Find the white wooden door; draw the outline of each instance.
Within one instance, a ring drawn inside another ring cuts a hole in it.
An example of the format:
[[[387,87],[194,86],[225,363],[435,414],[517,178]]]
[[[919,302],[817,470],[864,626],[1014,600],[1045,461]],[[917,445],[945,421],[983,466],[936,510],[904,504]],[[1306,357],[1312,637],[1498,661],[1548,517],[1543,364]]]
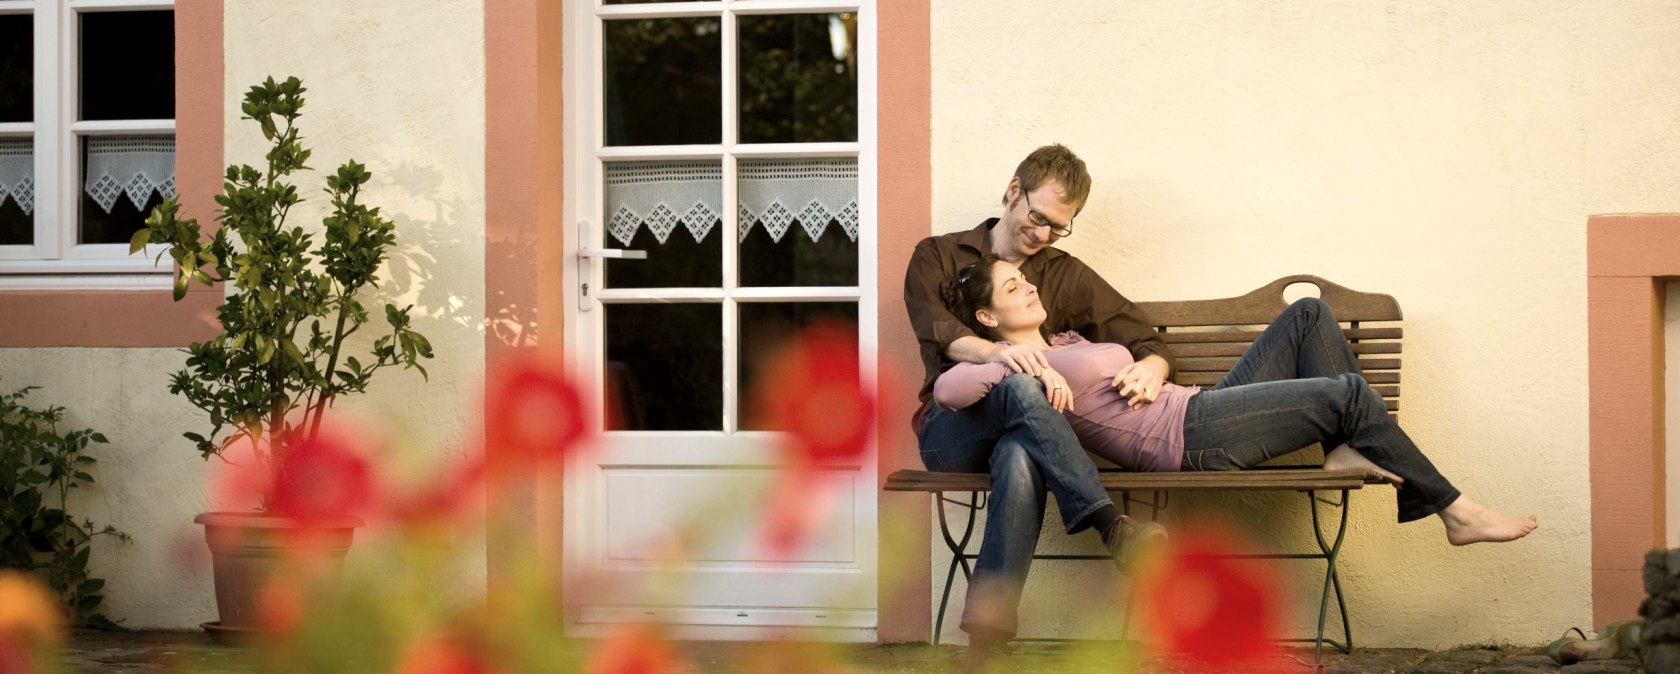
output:
[[[603,443],[568,465],[564,504],[568,616],[573,635],[589,636],[626,622],[666,623],[685,638],[753,639],[776,633],[816,639],[873,640],[876,621],[876,469],[872,458],[823,469],[817,482],[833,496],[816,535],[793,550],[776,552],[759,536],[771,487],[786,475],[776,435],[756,421],[746,397],[764,377],[764,359],[806,324],[837,320],[857,331],[862,371],[873,371],[876,325],[874,246],[874,25],[872,1],[723,0],[685,3],[568,2],[566,211],[578,247],[567,258],[567,352],[601,402]]]

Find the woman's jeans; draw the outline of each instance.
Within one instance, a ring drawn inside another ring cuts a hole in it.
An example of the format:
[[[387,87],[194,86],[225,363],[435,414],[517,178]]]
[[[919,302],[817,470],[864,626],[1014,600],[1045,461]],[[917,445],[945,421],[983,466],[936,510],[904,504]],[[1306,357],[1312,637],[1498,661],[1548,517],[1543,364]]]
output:
[[[980,402],[956,412],[934,405],[925,413],[917,432],[922,460],[930,471],[990,473],[991,492],[983,537],[970,584],[961,627],[971,633],[980,628],[1006,637],[1014,635],[1020,598],[1040,532],[1046,506],[1046,488],[1055,495],[1065,529],[1071,534],[1088,525],[1087,516],[1112,502],[1098,481],[1095,465],[1080,444],[1066,418],[1049,404],[1042,381],[1025,374],[1014,374],[996,385]]]
[[[1388,415],[1382,397],[1365,382],[1349,345],[1328,306],[1316,298],[1298,300],[1262,333],[1228,374],[1217,385],[1192,397],[1187,406],[1184,433],[1186,470],[1239,470],[1320,442],[1327,451],[1344,443],[1378,466],[1406,480],[1397,493],[1399,522],[1413,521],[1438,512],[1461,495]]]

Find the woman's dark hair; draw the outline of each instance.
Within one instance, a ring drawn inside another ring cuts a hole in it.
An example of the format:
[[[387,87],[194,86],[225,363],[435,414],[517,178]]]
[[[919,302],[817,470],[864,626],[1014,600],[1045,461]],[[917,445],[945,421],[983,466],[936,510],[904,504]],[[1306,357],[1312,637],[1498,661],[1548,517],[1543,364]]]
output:
[[[991,328],[981,323],[976,316],[976,310],[990,306],[992,301],[993,270],[1000,257],[988,253],[974,264],[961,268],[956,276],[945,280],[940,289],[942,301],[948,310],[978,335],[990,340],[999,339]]]

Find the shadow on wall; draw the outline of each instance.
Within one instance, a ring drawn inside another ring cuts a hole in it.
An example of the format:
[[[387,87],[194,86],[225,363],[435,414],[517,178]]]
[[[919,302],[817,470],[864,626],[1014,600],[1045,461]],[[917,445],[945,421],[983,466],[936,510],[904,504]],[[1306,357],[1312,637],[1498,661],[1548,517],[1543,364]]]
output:
[[[467,289],[485,286],[471,279],[451,277],[447,270],[458,269],[457,260],[477,248],[477,241],[464,236],[459,218],[466,205],[462,200],[441,198],[445,176],[439,169],[406,161],[388,169],[389,186],[406,194],[406,204],[426,204],[432,209],[429,217],[421,218],[406,214],[391,214],[399,230],[399,246],[390,253],[389,276],[392,295],[410,295],[416,317],[423,317],[450,332],[469,330],[479,336],[487,328],[504,345],[519,347],[533,345],[536,314],[534,287],[524,286],[511,292],[505,289],[485,298],[483,309]],[[483,267],[487,270],[533,257],[534,241],[490,241]]]

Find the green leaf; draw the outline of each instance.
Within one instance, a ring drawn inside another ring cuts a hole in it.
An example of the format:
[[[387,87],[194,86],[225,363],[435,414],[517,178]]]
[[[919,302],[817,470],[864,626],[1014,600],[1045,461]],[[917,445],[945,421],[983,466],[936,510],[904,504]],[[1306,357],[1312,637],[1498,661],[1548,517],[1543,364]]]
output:
[[[174,301],[180,301],[185,297],[190,278],[184,269],[177,272],[174,282],[172,296]]]
[[[129,254],[131,255],[141,251],[149,243],[152,231],[148,228],[137,231],[131,239]]]

